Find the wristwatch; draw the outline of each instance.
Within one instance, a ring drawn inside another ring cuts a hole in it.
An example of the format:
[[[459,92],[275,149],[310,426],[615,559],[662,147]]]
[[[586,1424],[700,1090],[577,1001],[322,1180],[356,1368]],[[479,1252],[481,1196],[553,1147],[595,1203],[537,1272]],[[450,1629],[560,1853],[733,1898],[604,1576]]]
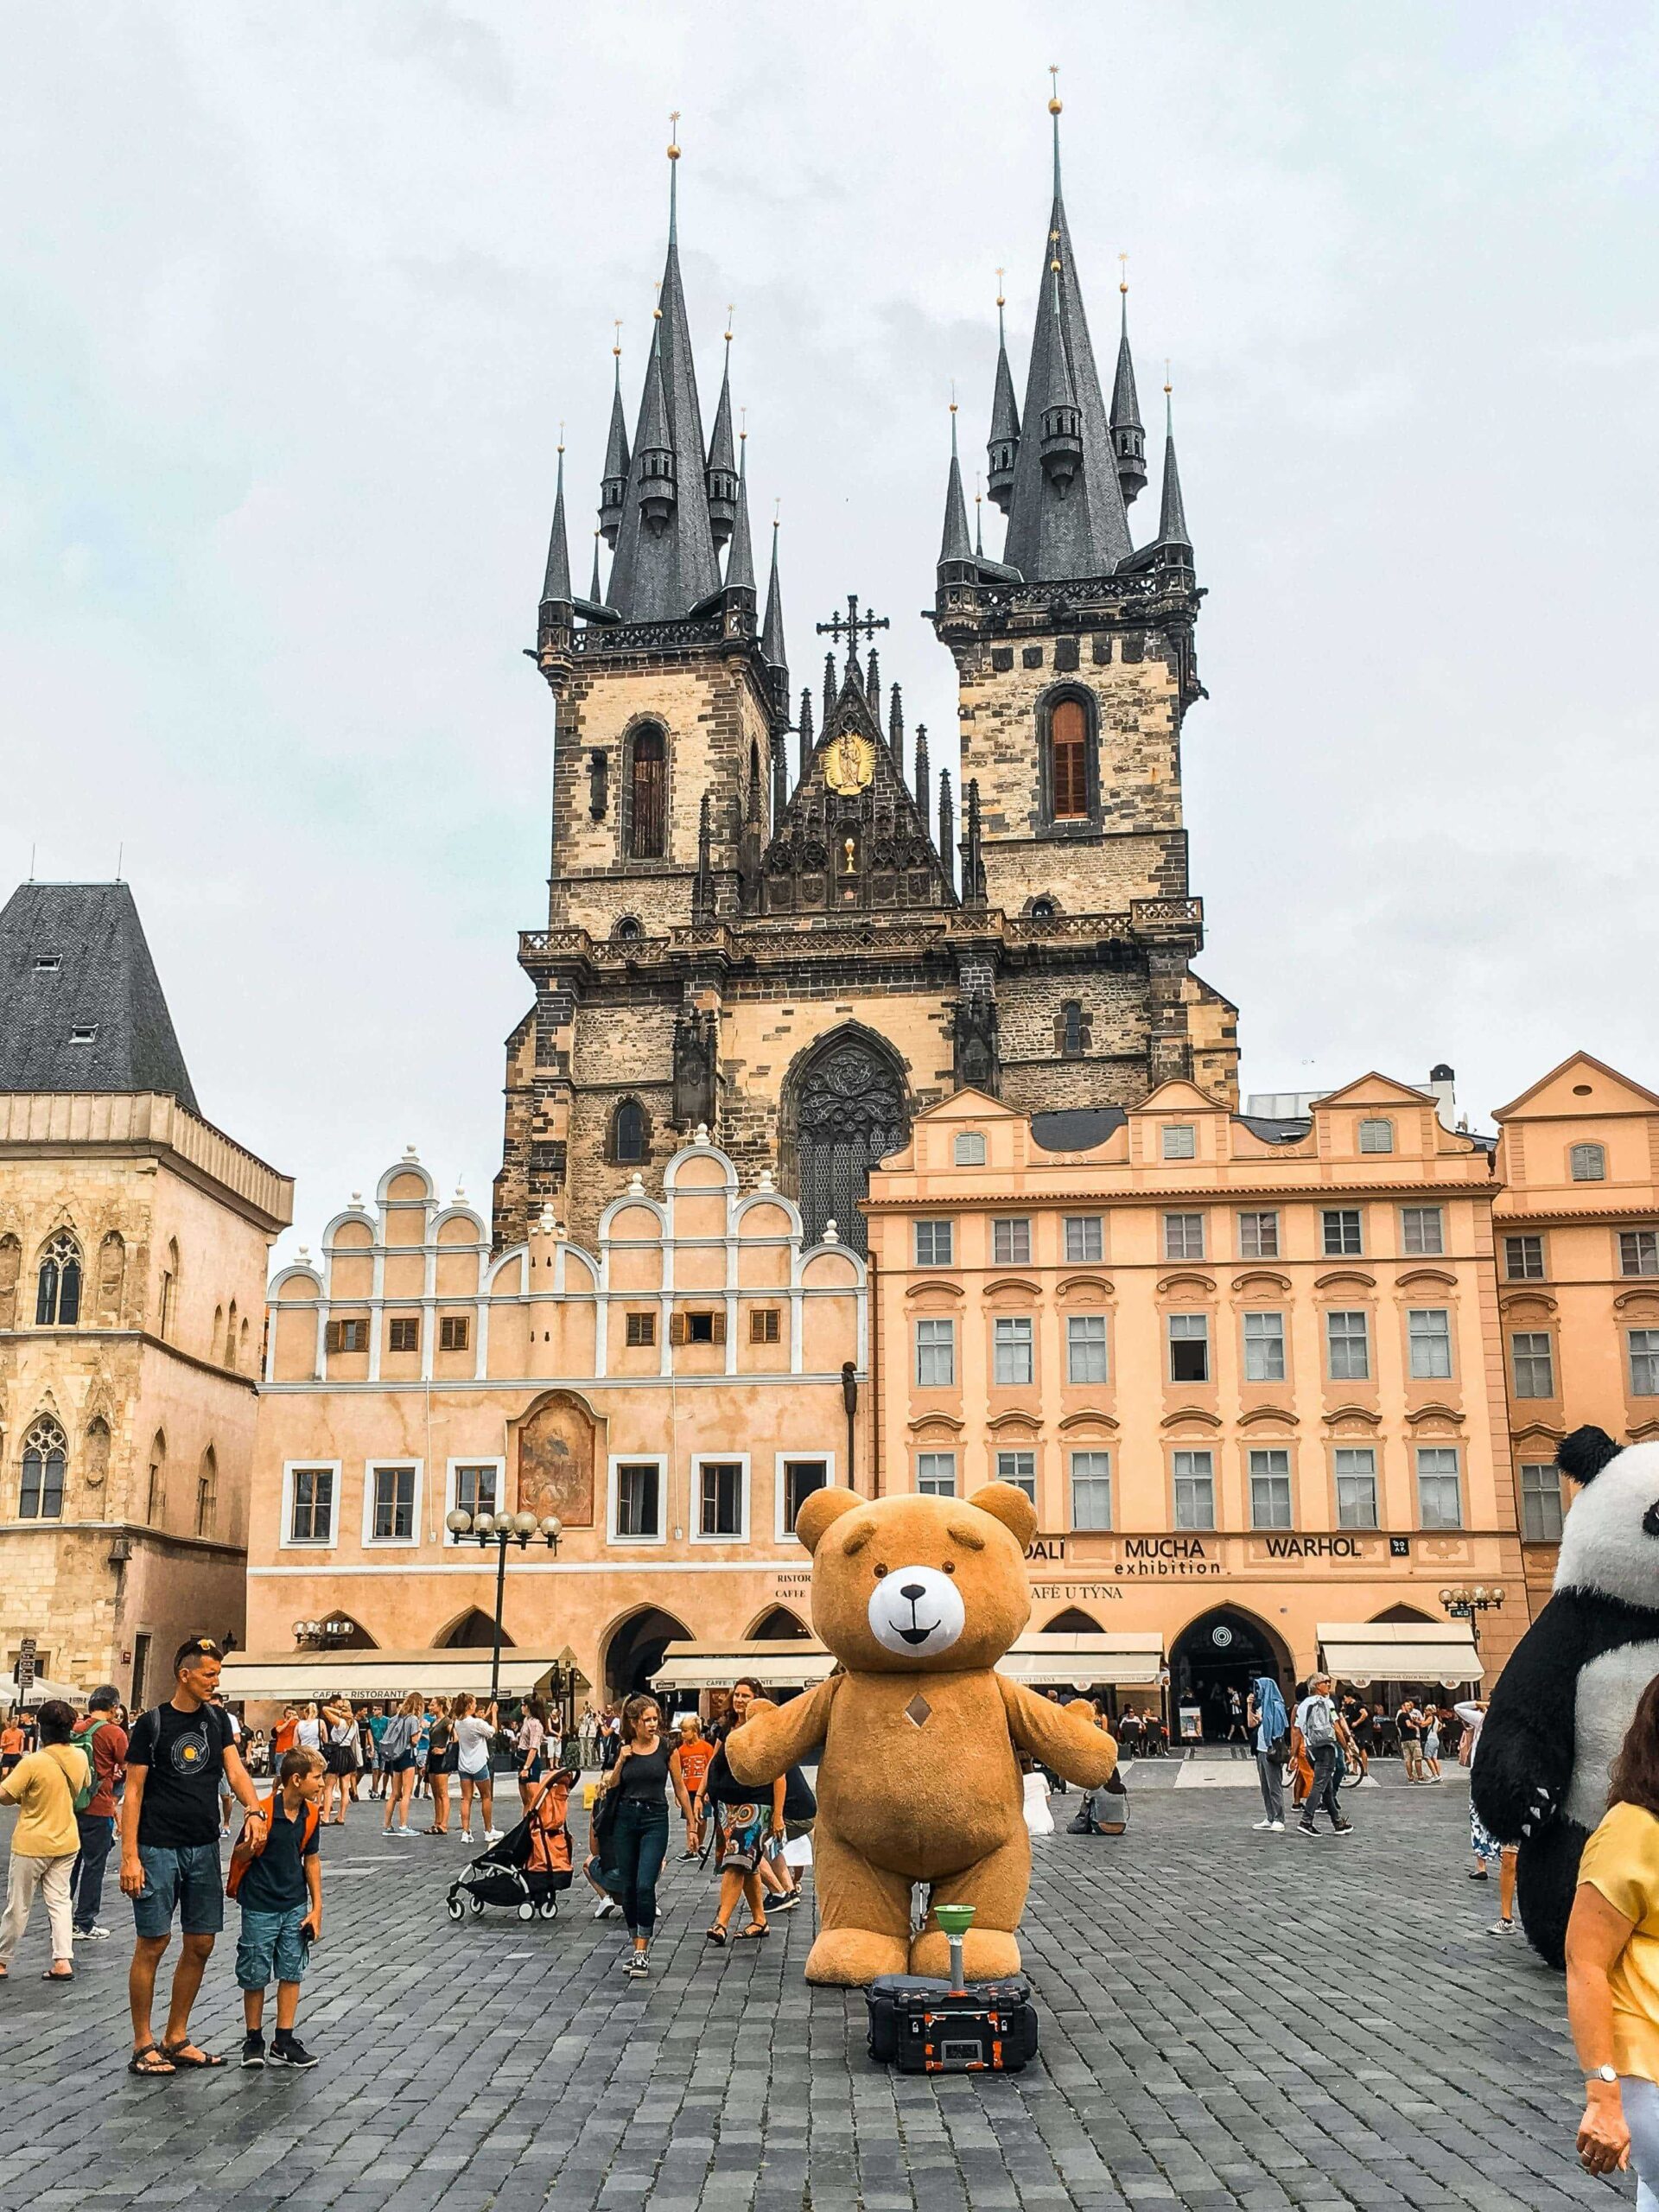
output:
[[[1611,2064],[1604,2063],[1586,2072],[1584,2077],[1586,2082],[1598,2082],[1610,2084],[1618,2082],[1619,2076],[1615,2067]]]

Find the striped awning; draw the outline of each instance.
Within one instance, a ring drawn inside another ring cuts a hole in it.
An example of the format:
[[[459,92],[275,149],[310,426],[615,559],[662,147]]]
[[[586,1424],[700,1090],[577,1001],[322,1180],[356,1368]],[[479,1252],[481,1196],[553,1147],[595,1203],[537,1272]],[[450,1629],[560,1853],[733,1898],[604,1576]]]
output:
[[[1470,1624],[1458,1620],[1439,1623],[1319,1624],[1316,1631],[1323,1664],[1332,1675],[1357,1683],[1382,1681],[1412,1685],[1475,1683],[1482,1680],[1484,1670]]]
[[[736,1677],[749,1676],[766,1688],[807,1688],[825,1679],[836,1664],[832,1655],[815,1638],[753,1640],[722,1643],[670,1642],[652,1679],[658,1687],[666,1689],[693,1690],[729,1688]]]
[[[1073,1687],[1082,1688],[1096,1685],[1132,1688],[1156,1687],[1164,1662],[1163,1638],[1156,1630],[1084,1633],[1028,1633],[1020,1637],[997,1665],[997,1671],[1012,1680],[1034,1687]]]
[[[449,1697],[464,1693],[487,1694],[491,1685],[491,1649],[446,1648],[412,1651],[354,1649],[262,1655],[238,1652],[226,1656],[219,1686],[227,1701],[312,1700],[334,1694],[354,1701],[400,1700],[410,1694]],[[501,1653],[499,1681],[503,1696],[531,1696],[543,1688],[563,1655],[509,1647]]]

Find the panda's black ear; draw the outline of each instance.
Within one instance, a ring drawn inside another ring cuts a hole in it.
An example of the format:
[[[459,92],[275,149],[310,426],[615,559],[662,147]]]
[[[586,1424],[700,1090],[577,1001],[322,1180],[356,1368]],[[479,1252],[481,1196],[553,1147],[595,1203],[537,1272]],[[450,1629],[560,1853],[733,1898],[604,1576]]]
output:
[[[1588,1484],[1601,1470],[1621,1453],[1622,1448],[1605,1431],[1592,1424],[1579,1427],[1560,1441],[1555,1456],[1558,1468],[1580,1484]]]

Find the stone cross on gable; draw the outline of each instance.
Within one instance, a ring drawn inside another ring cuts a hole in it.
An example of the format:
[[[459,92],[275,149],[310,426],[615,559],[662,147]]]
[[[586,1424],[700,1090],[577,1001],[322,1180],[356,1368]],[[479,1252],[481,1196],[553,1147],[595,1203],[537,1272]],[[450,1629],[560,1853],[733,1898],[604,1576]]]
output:
[[[848,649],[849,665],[855,669],[859,637],[873,638],[875,632],[890,627],[889,618],[879,618],[869,613],[859,613],[860,603],[857,594],[849,594],[845,615],[837,611],[829,622],[821,622],[816,625],[817,634],[830,634],[838,645],[844,640]]]

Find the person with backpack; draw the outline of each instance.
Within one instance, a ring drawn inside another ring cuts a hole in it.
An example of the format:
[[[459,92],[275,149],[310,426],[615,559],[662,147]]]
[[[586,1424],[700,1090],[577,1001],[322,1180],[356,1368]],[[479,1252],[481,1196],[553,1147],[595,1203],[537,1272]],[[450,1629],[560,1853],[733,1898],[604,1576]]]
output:
[[[1351,1834],[1353,1825],[1338,1811],[1337,1799],[1338,1763],[1341,1756],[1339,1732],[1344,1726],[1337,1713],[1332,1694],[1332,1677],[1322,1672],[1311,1678],[1308,1694],[1300,1702],[1295,1717],[1314,1770],[1313,1787],[1302,1811],[1300,1831],[1311,1837],[1318,1834],[1313,1819],[1322,1808],[1328,1812],[1335,1834]]]
[[[92,1764],[95,1788],[86,1807],[75,1814],[80,1846],[71,1874],[73,1934],[79,1940],[109,1940],[111,1931],[98,1923],[105,1866],[114,1842],[116,1824],[116,1792],[124,1777],[128,1736],[118,1722],[119,1696],[115,1686],[106,1684],[95,1689],[88,1701],[87,1718],[76,1725],[71,1743],[88,1754]]]
[[[1288,1715],[1279,1684],[1274,1677],[1264,1674],[1252,1681],[1247,1707],[1265,1818],[1255,1824],[1257,1831],[1282,1834],[1285,1830],[1284,1768],[1290,1753]]]
[[[390,1780],[382,1834],[406,1838],[412,1833],[408,1827],[408,1808],[416,1778],[416,1745],[423,1727],[423,1706],[418,1693],[407,1695],[390,1719],[381,1739],[382,1760]]]
[[[6,1904],[0,1920],[0,1980],[10,1977],[10,1961],[24,1932],[37,1891],[45,1895],[54,1957],[42,1980],[64,1983],[74,1978],[70,1875],[79,1847],[76,1815],[91,1803],[95,1784],[91,1756],[70,1744],[76,1717],[71,1706],[54,1699],[41,1706],[37,1718],[40,1748],[23,1755],[0,1783],[0,1800],[18,1804],[21,1813],[11,1838]]]
[[[308,1965],[308,1944],[321,1936],[322,1915],[318,1805],[327,1789],[325,1763],[314,1751],[296,1750],[283,1756],[273,1796],[263,1802],[263,1823],[245,1828],[233,1852],[226,1888],[241,1909],[241,1928],[236,1958],[236,1976],[243,1993],[245,2031],[240,2062],[244,2069],[270,2067],[305,2070],[319,2063],[295,2035],[301,1983]],[[277,1986],[276,2031],[267,2055],[263,2030],[266,1987],[274,1978]]]

